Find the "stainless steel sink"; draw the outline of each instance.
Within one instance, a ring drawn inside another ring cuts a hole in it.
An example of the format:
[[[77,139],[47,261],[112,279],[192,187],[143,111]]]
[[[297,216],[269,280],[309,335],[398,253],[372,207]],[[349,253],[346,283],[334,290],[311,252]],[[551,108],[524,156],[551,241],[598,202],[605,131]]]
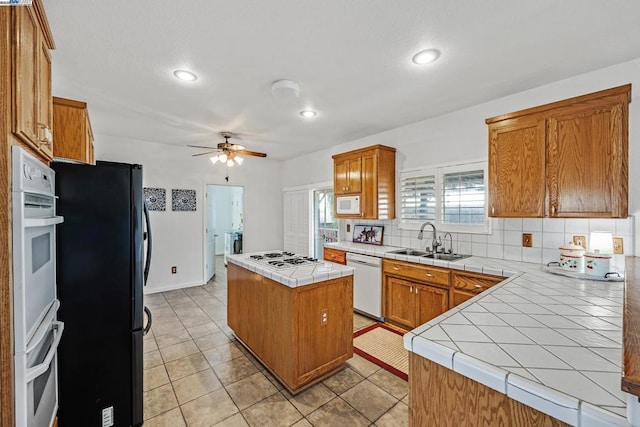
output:
[[[448,261],[455,261],[471,257],[471,255],[456,254],[428,253],[429,254],[421,255],[426,258],[437,259]]]
[[[420,256],[425,256],[429,255],[429,253],[425,251],[409,249],[402,249],[398,250],[391,251],[388,253],[401,255]]]

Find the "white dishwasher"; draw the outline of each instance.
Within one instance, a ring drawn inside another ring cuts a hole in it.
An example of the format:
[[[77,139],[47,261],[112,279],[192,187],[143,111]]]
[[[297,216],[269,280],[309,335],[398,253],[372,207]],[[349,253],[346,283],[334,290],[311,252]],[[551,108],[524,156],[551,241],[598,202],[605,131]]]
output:
[[[354,309],[359,312],[382,320],[382,294],[381,271],[381,258],[351,253],[346,254],[347,265],[355,268],[354,277]]]

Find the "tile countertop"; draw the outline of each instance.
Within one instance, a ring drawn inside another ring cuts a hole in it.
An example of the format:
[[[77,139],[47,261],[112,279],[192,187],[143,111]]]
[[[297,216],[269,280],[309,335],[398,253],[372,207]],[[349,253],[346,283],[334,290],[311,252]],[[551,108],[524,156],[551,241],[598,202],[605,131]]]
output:
[[[353,275],[354,269],[355,268],[329,262],[320,261],[314,265],[293,266],[288,268],[278,269],[268,267],[249,258],[252,255],[261,255],[265,253],[276,252],[281,252],[274,250],[232,255],[227,256],[227,261],[259,274],[270,279],[292,288],[312,284],[344,276]]]
[[[626,395],[621,388],[623,282],[602,282],[574,279],[543,272],[538,264],[474,257],[451,262],[387,253],[397,248],[341,242],[325,245],[337,249],[475,272],[506,276],[507,280],[404,335],[404,344],[406,349],[503,393],[514,399],[572,425],[630,425],[626,418]]]

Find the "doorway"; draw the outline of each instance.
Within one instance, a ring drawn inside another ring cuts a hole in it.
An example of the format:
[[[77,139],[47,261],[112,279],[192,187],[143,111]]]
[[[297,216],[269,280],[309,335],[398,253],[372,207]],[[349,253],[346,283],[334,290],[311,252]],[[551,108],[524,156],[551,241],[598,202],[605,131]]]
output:
[[[314,223],[313,230],[313,257],[319,259],[323,258],[324,243],[334,242],[338,242],[338,221],[334,216],[334,196],[333,189],[324,189],[313,191],[313,219]]]
[[[244,220],[243,207],[243,198],[244,188],[240,186],[217,185],[207,184],[205,193],[206,203],[204,227],[204,283],[208,282],[215,274],[216,257],[231,253],[238,253],[237,238],[243,239],[243,224]],[[232,236],[236,243],[229,248],[225,243],[225,236]],[[243,250],[240,244],[239,251]]]

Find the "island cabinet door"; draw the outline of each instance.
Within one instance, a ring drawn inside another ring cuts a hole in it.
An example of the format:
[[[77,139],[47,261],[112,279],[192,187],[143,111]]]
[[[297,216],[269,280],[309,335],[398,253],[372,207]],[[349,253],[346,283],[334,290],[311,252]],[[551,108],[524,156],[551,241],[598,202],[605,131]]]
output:
[[[298,346],[297,383],[301,384],[327,371],[327,368],[339,366],[353,356],[353,287],[352,276],[324,282],[317,286],[305,286],[296,289],[296,304],[298,335]]]
[[[413,282],[391,276],[385,276],[386,286],[386,307],[385,318],[393,322],[407,327],[412,328],[416,325],[416,311],[414,290],[418,285]]]
[[[439,288],[432,286],[419,285],[415,287],[417,303],[417,322],[416,326],[423,324],[445,312],[449,309],[449,290]]]

